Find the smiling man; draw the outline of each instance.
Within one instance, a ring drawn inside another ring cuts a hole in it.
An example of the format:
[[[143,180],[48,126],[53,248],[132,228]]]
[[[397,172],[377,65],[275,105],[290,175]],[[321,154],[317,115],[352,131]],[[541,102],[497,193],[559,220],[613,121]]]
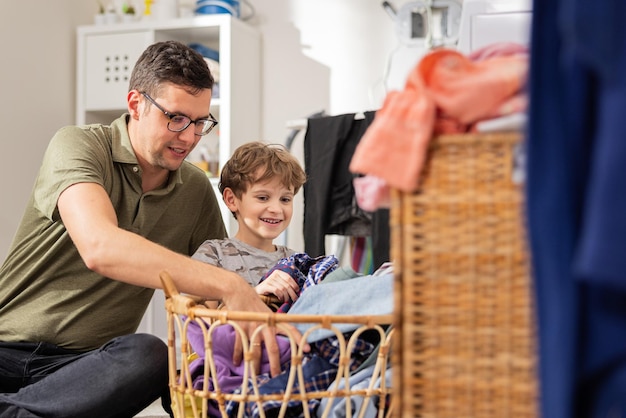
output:
[[[209,112],[213,78],[202,56],[181,43],[170,41],[150,45],[139,58],[132,72],[127,99],[128,112],[108,125],[71,126],[60,129],[49,144],[27,208],[0,273],[0,417],[81,417],[132,416],[162,395],[167,410],[167,348],[156,336],[134,333],[156,288],[161,287],[159,272],[168,270],[180,291],[222,300],[229,309],[262,312],[270,311],[254,291],[239,275],[190,258],[206,237],[223,238],[226,233],[214,192],[205,173],[184,160],[201,139],[218,123]],[[275,346],[274,333],[268,329],[263,336],[266,345]],[[272,370],[275,374],[281,369],[275,357]]]

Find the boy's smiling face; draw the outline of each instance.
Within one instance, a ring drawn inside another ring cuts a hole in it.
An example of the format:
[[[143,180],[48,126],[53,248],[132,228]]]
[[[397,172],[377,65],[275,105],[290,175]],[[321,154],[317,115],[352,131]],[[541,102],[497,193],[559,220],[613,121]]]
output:
[[[275,251],[273,240],[279,236],[288,226],[292,218],[294,193],[292,188],[285,187],[277,176],[268,181],[252,183],[239,199],[230,189],[224,190],[224,199],[229,209],[237,215],[238,229],[235,238],[247,244],[269,252]]]

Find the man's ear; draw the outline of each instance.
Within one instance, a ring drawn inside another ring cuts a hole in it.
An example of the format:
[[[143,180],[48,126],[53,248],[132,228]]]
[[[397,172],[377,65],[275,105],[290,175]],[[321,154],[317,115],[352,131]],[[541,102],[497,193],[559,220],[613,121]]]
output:
[[[128,111],[132,119],[138,119],[139,117],[140,107],[139,103],[142,96],[137,90],[130,90],[127,95],[127,105]]]

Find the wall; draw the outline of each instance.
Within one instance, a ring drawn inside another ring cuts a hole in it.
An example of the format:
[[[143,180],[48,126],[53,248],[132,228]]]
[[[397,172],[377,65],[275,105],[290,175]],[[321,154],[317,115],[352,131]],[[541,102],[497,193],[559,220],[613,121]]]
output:
[[[0,37],[3,41],[2,56],[0,71],[0,124],[2,128],[0,143],[3,153],[0,175],[3,196],[0,201],[0,259],[5,255],[26,203],[48,140],[59,126],[74,122],[75,25],[91,19],[92,2],[81,0],[33,0],[26,2],[13,2],[0,13]]]
[[[299,120],[319,111],[332,115],[378,109],[384,98],[384,76],[388,60],[397,46],[393,23],[378,0],[258,0],[253,2],[259,14],[250,22],[263,32],[263,139],[269,142],[284,142],[291,132],[286,122]],[[293,222],[287,233],[287,245],[297,250],[305,250],[302,232],[303,192],[296,196]],[[302,160],[304,133],[302,129],[293,144],[292,152]]]
[[[251,0],[257,14],[248,22],[259,28],[263,35],[262,91],[263,95],[263,140],[283,143],[290,131],[286,126],[287,121],[303,118],[312,113],[323,110],[330,114],[357,112],[376,108],[384,96],[382,80],[387,60],[396,46],[392,21],[384,12],[378,0]],[[77,25],[91,24],[97,4],[96,0],[33,0],[26,2],[14,2],[0,14],[0,36],[4,39],[0,72],[0,125],[3,129],[0,141],[4,154],[0,170],[4,194],[0,206],[0,259],[5,256],[27,200],[48,140],[60,126],[74,123],[75,79],[75,29]],[[288,238],[296,249],[300,249],[301,222],[296,219]],[[295,143],[294,152],[301,153],[302,134]],[[194,3],[187,0],[181,0],[182,5]],[[138,0],[134,4],[144,4]]]

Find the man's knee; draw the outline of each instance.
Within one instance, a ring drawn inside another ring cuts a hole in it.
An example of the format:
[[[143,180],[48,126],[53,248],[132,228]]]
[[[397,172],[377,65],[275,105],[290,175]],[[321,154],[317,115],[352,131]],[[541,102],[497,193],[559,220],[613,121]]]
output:
[[[118,351],[123,358],[123,362],[136,370],[139,369],[145,370],[147,374],[151,374],[153,378],[157,377],[155,372],[160,371],[167,373],[167,363],[168,359],[167,350],[167,345],[159,338],[150,334],[132,334],[116,338],[108,345],[102,348],[106,351],[113,349]]]
[[[138,356],[145,360],[152,360],[163,365],[167,365],[167,346],[160,338],[150,334],[133,334],[133,339],[132,344]]]

